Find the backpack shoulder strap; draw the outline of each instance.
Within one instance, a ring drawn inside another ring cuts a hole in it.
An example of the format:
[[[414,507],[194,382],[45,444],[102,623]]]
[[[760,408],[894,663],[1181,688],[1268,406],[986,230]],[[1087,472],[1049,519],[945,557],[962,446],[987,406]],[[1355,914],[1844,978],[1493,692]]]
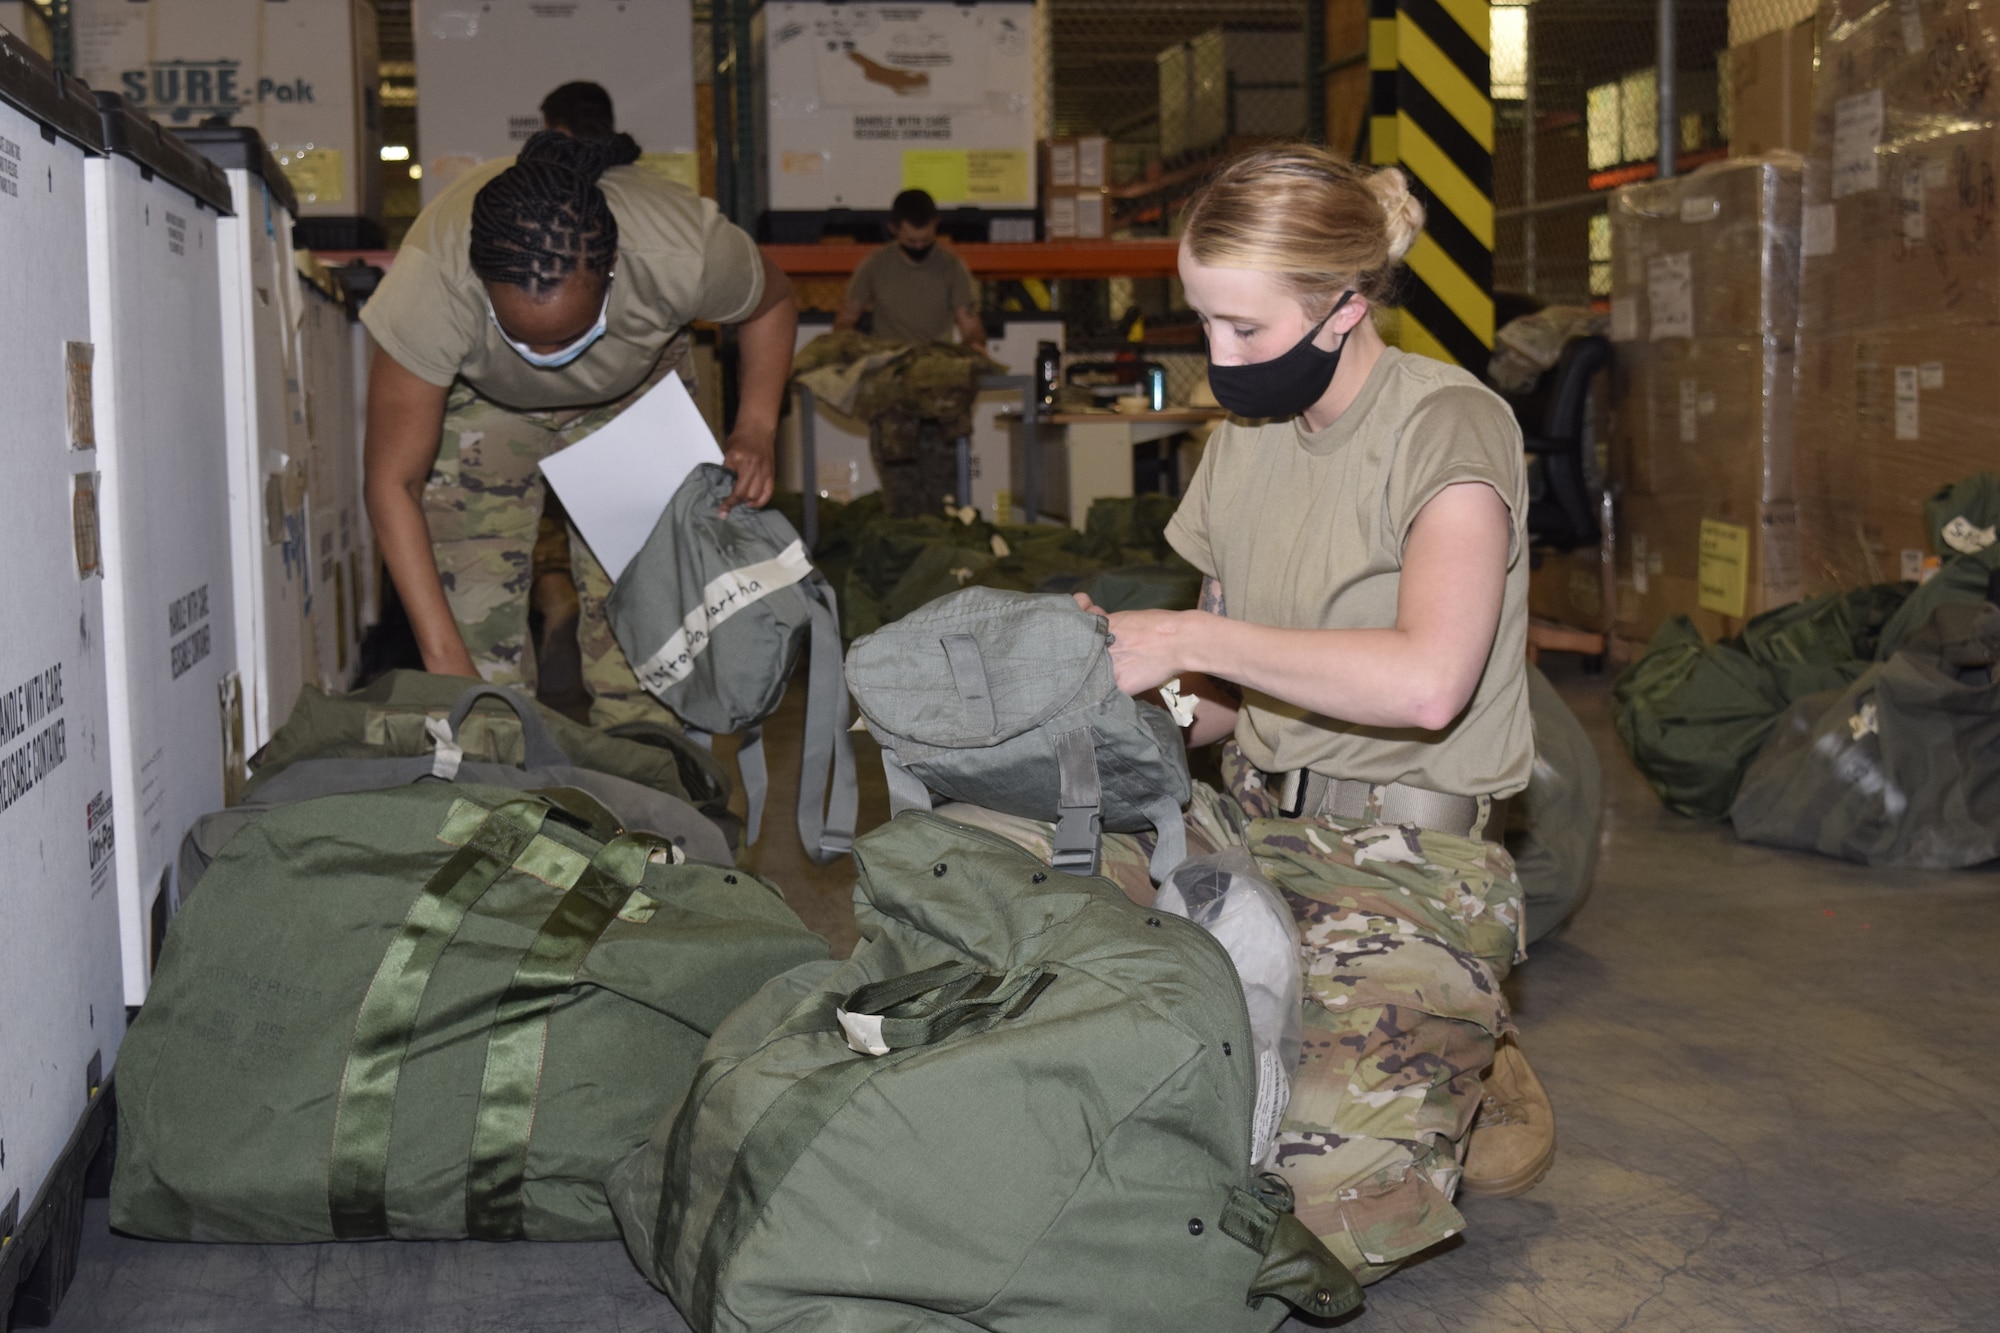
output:
[[[836,595],[825,577],[816,570],[802,583],[811,604],[810,660],[797,819],[798,833],[809,858],[824,865],[851,851],[857,817],[858,787],[851,727],[850,700],[844,676]]]

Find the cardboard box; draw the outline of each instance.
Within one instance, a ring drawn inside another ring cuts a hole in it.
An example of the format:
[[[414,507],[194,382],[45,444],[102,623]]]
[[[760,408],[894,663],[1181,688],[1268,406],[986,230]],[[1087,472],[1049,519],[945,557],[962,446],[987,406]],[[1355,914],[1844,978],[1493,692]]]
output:
[[[1737,633],[1746,619],[1800,598],[1798,513],[1790,502],[1763,504],[1727,498],[1628,496],[1620,504],[1620,539],[1617,552],[1616,630],[1624,638],[1645,641],[1673,614],[1685,615],[1710,639]]]
[[[1618,191],[1610,207],[1613,253],[1612,338],[1619,343],[1714,337],[1771,338],[1790,344],[1798,318],[1802,162],[1795,154],[1777,153],[1714,163],[1688,175],[1630,186]]]
[[[1566,552],[1543,552],[1530,574],[1529,613],[1534,617],[1581,629],[1601,631],[1611,628],[1613,617],[1607,594],[1607,547],[1594,546]]]
[[[418,87],[418,140],[424,158],[423,197],[427,203],[456,177],[483,160],[512,155],[542,124],[540,102],[555,88],[574,79],[600,83],[611,95],[619,129],[635,138],[642,148],[641,166],[699,190],[701,181],[694,88],[696,70],[712,66],[712,50],[695,48],[690,0],[651,0],[645,4],[550,4],[529,0],[482,0],[476,15],[427,8],[413,30]]]
[[[2000,159],[2000,81],[1990,74],[2000,60],[2000,13],[1970,0],[1930,0],[1926,4],[1883,5],[1824,27],[1802,214],[1802,319],[1805,327],[1826,332],[1935,324],[1940,318],[1976,322],[2000,319],[2000,234],[1996,234],[1995,178]]]
[[[1610,455],[1613,482],[1626,494],[1666,496],[1704,494],[1784,501],[1794,496],[1794,352],[1774,339],[1702,338],[1620,346],[1613,376],[1613,420]]]
[[[94,88],[115,91],[172,130],[215,118],[258,129],[298,195],[301,219],[358,219],[377,225],[382,215],[381,126],[375,6],[372,0],[329,0],[279,5],[263,0],[71,0],[73,47],[77,74]]]
[[[1807,336],[1801,346],[1797,475],[1805,581],[1810,592],[1909,577],[1931,551],[1922,509],[1924,500],[1951,483],[2000,463],[2000,436],[1996,435],[1995,367],[2000,365],[2000,323]]]
[[[1044,140],[1042,146],[1043,184],[1045,189],[1103,188],[1110,185],[1110,140],[1103,135]]]
[[[1109,233],[1110,199],[1106,189],[1049,189],[1045,205],[1044,234],[1049,239],[1106,239]]]
[[[1729,145],[1731,156],[1755,156],[1779,150],[1803,154],[1808,150],[1812,115],[1814,58],[1814,26],[1811,20],[1769,33],[1728,51],[1729,103]]]

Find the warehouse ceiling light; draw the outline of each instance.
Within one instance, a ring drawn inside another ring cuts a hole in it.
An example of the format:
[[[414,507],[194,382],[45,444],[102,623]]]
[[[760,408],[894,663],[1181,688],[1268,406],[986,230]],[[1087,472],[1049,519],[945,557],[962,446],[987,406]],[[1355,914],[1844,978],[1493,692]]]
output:
[[[409,146],[399,145],[384,145],[380,150],[380,157],[383,162],[399,162],[408,161],[412,155]]]

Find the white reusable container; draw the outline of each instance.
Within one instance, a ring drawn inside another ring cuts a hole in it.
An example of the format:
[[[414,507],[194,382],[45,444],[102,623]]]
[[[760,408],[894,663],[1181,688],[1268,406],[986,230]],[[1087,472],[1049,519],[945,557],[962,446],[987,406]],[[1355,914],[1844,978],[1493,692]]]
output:
[[[642,148],[640,164],[698,190],[695,69],[712,63],[709,50],[694,52],[690,0],[646,0],[645,4],[608,0],[555,4],[539,0],[419,0],[412,21],[418,84],[417,135],[423,156],[422,196],[426,204],[463,172],[488,159],[512,156],[542,125],[540,103],[555,88],[571,81],[595,81],[611,95],[618,129],[633,136]]]
[[[85,171],[100,521],[105,570],[105,633],[114,807],[121,816],[115,858],[126,1003],[141,1003],[177,892],[172,879],[180,840],[196,817],[221,807],[243,762],[232,584],[218,226],[232,204],[224,172],[113,94],[99,93],[108,156],[87,160]]]
[[[908,186],[926,188],[945,211],[973,209],[1025,229],[978,239],[1033,240],[1038,165],[1033,97],[1034,6],[1026,0],[987,0],[971,5],[925,2],[888,6],[840,4],[817,0],[765,0],[753,17],[760,210],[766,240],[817,241],[823,213],[885,216],[895,195]]]
[[[77,74],[99,90],[117,92],[176,132],[215,119],[257,130],[291,180],[299,204],[294,213],[311,245],[321,248],[363,248],[381,245],[382,190],[377,19],[374,0],[68,0]]]
[[[103,143],[97,108],[82,85],[66,82],[24,42],[0,35],[0,367],[4,367],[6,484],[0,487],[0,526],[8,545],[5,633],[0,638],[0,976],[0,1220],[26,1217],[91,1107],[125,1032],[114,852],[129,813],[113,799],[104,666],[104,623],[91,392],[92,335],[87,284],[85,165]]]
[[[319,590],[312,559],[305,389],[299,360],[300,287],[292,256],[293,195],[283,173],[252,129],[198,128],[180,132],[198,151],[224,169],[230,183],[234,211],[217,228],[223,348],[225,423],[236,657],[243,695],[245,754],[254,753],[287,717],[303,684],[317,678],[317,653],[310,649],[310,619]]]

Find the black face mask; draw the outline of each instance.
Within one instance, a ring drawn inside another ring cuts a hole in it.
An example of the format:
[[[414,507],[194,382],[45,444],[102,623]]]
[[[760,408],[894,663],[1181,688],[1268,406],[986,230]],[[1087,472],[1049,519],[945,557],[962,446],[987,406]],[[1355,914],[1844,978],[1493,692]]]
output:
[[[1293,418],[1317,402],[1326,392],[1337,369],[1347,336],[1331,352],[1320,350],[1313,341],[1332,315],[1340,310],[1355,293],[1345,292],[1326,316],[1294,346],[1277,357],[1262,362],[1232,366],[1209,365],[1208,380],[1217,401],[1226,411],[1241,417],[1276,420]]]
[[[934,243],[921,246],[914,246],[899,243],[900,248],[913,262],[922,263],[936,247]]]

